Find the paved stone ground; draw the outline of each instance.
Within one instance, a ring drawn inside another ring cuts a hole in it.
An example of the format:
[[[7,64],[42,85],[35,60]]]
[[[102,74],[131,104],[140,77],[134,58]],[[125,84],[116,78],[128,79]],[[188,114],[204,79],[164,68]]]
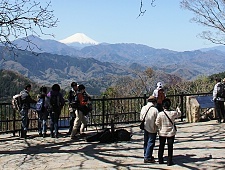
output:
[[[17,136],[14,137],[10,134],[0,135],[0,169],[3,170],[13,169],[18,170],[40,170],[45,169],[49,170],[54,169],[58,170],[63,169],[94,169],[121,170],[160,169],[164,170],[167,169],[184,170],[188,169],[195,170],[212,170],[225,169],[225,123],[219,124],[214,120],[206,122],[193,123],[177,122],[178,131],[174,146],[174,161],[176,165],[169,167],[165,164],[159,166],[158,162],[150,164],[143,163],[143,132],[136,126],[126,128],[133,133],[132,140],[128,142],[121,142],[106,144],[99,144],[98,142],[88,143],[84,139],[72,140],[66,135],[66,130],[60,130],[61,136],[57,139],[46,137],[47,138],[38,137],[36,132],[30,132],[27,139],[21,139]],[[158,138],[155,146],[154,157],[157,158],[158,146]],[[89,135],[94,132],[89,128],[87,132]],[[165,150],[165,160],[167,155],[167,150]]]

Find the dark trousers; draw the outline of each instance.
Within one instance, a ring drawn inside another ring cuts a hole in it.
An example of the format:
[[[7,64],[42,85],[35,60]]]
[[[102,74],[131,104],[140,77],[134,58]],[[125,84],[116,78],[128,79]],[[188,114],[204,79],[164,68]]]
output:
[[[67,133],[71,134],[73,128],[75,117],[70,117],[69,126],[69,132]]]
[[[220,101],[216,100],[215,103],[216,112],[216,116],[218,121],[221,122],[221,119],[224,119],[225,117],[224,102],[225,101]]]
[[[173,152],[173,147],[175,136],[169,137],[167,137],[159,136],[159,143],[160,141],[158,155],[159,162],[163,162],[163,157],[165,145],[166,140],[167,140],[168,150],[168,158],[167,163],[171,163],[172,162]]]
[[[50,128],[51,136],[52,136],[54,132],[55,136],[58,136],[58,124],[60,113],[61,112],[50,112]]]

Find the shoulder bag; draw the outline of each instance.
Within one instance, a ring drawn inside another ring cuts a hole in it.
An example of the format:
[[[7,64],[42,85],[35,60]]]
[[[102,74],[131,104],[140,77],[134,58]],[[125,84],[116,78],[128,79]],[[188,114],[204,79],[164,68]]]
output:
[[[167,112],[163,111],[171,123],[174,127],[175,131],[177,131],[176,125],[175,125],[166,113]]]
[[[152,106],[150,106],[146,112],[144,117],[140,124],[141,125],[139,125],[141,130],[144,130],[144,126],[145,118],[149,110]]]

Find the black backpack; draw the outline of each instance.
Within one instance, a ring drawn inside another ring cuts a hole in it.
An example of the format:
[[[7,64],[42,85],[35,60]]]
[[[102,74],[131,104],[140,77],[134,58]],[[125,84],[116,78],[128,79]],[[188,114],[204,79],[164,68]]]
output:
[[[117,131],[116,129],[115,135],[118,141],[130,141],[132,136],[130,132],[129,132],[125,129],[118,129]]]
[[[51,94],[50,99],[50,107],[52,111],[59,111],[60,110],[60,106],[59,95],[57,94],[53,94],[55,95]]]
[[[100,143],[110,143],[114,141],[113,135],[109,129],[105,129],[103,133],[100,135],[99,140]]]
[[[219,83],[217,87],[217,97],[224,98],[225,98],[225,84],[221,83]]]

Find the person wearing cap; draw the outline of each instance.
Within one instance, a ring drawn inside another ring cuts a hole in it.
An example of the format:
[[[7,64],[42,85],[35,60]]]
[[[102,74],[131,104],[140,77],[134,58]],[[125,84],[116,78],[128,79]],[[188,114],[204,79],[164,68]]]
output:
[[[174,164],[173,159],[172,161],[173,155],[173,146],[176,133],[176,127],[174,123],[176,118],[180,117],[181,116],[181,112],[179,107],[176,108],[176,111],[171,111],[170,109],[171,103],[170,99],[165,99],[162,104],[163,106],[163,111],[159,112],[159,113],[157,116],[155,123],[157,126],[159,130],[158,129],[159,141],[159,145],[158,156],[159,164],[163,164],[164,162],[163,158],[165,143],[167,139],[168,151],[167,165],[170,166]]]
[[[216,78],[215,81],[216,79],[216,83],[213,90],[213,100],[215,104],[216,116],[218,123],[222,123],[221,122],[223,118],[223,122],[225,122],[225,113],[224,104],[225,98],[221,96],[220,96],[218,92],[220,91],[219,88],[224,88],[225,79],[223,79],[224,81],[222,84],[221,79],[222,78]]]
[[[73,128],[74,122],[76,116],[75,115],[75,111],[76,111],[78,107],[78,103],[77,103],[78,101],[77,96],[78,90],[78,86],[76,82],[72,82],[71,85],[71,91],[70,89],[68,98],[69,102],[69,106],[70,118],[69,130],[67,134],[70,135],[71,135],[71,134]]]
[[[153,156],[153,149],[154,149],[157,132],[157,126],[155,125],[155,121],[158,114],[158,110],[155,107],[156,103],[156,99],[154,96],[150,96],[146,105],[142,107],[140,114],[140,118],[141,122],[144,118],[145,119],[144,130],[144,163],[154,163],[155,161],[154,157]]]
[[[156,99],[157,100],[157,104],[156,108],[157,108],[159,112],[163,110],[162,106],[162,102],[166,97],[163,87],[162,83],[160,82],[157,83],[157,87],[153,92],[152,97],[153,95]]]

